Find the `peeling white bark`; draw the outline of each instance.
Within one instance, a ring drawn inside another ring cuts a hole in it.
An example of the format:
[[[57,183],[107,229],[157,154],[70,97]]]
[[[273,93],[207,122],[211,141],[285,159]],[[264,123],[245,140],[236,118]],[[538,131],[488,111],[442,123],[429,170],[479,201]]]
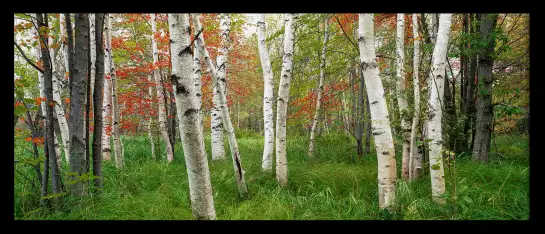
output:
[[[431,87],[429,88],[430,96],[428,102],[429,109],[428,122],[428,138],[432,141],[428,143],[430,148],[429,157],[430,172],[432,191],[432,196],[435,201],[439,203],[445,203],[445,200],[441,196],[445,191],[444,171],[442,157],[442,130],[441,126],[442,114],[442,108],[444,89],[444,77],[446,66],[446,59],[451,21],[452,14],[440,14],[439,19],[439,29],[437,35],[437,39],[433,53],[432,66],[429,76]]]
[[[358,40],[360,51],[360,57],[370,108],[372,132],[373,132],[378,161],[378,184],[379,208],[388,208],[392,207],[395,197],[395,185],[397,177],[396,172],[396,163],[394,146],[386,102],[384,95],[384,90],[380,76],[375,52],[374,25],[374,19],[373,14],[359,14],[359,36]]]
[[[219,67],[226,66],[222,63],[217,63],[220,64],[218,68],[216,68],[210,57],[201,33],[196,41],[201,53],[204,57],[207,64],[208,71],[211,75],[217,90],[219,90],[218,94],[221,108],[223,124],[225,130],[227,134],[228,139],[233,162],[234,170],[239,192],[242,197],[246,197],[248,193],[247,187],[245,181],[243,168],[236,138],[235,139],[235,134],[230,117],[225,92],[225,83],[221,81],[218,72],[221,68]],[[198,15],[194,15],[193,19],[196,30],[200,31],[202,28]]]
[[[405,67],[404,69],[405,61],[404,50],[405,18],[405,14],[397,14],[397,21],[396,44],[396,56],[397,54],[396,63],[396,91],[399,110],[401,121],[401,129],[403,141],[402,156],[402,179],[409,179],[409,167],[410,145],[410,122],[408,121],[409,113],[406,94]]]
[[[411,129],[410,144],[409,169],[409,179],[413,179],[417,178],[422,170],[422,158],[418,151],[416,143],[418,131],[417,127],[419,123],[420,113],[420,98],[419,75],[420,53],[420,47],[421,39],[419,34],[418,23],[418,14],[412,14],[413,31],[414,45],[413,68],[413,81],[414,103],[414,110]]]
[[[156,158],[155,147],[152,130],[153,122],[153,118],[150,114],[147,127],[148,137],[148,138],[150,142],[150,146],[152,155],[152,159],[155,160]],[[154,87],[150,86],[148,88],[148,93],[150,100],[153,100],[153,88]],[[148,76],[148,80],[150,83],[153,82],[151,76]],[[150,102],[150,105],[154,104],[152,103],[154,102]]]
[[[260,59],[263,71],[264,87],[263,109],[264,117],[264,147],[262,165],[262,171],[272,171],[272,160],[274,152],[274,137],[273,114],[273,92],[274,86],[272,69],[268,51],[265,42],[266,36],[265,32],[266,28],[265,21],[265,14],[259,14],[257,24],[258,48],[260,56]]]
[[[111,29],[110,15],[105,13],[104,18],[104,32],[105,49],[104,70],[105,78],[104,76],[103,97],[103,110],[102,108],[103,123],[102,153],[104,160],[111,160],[111,141],[112,127],[111,123],[112,119],[112,82],[110,73],[111,71],[111,65],[110,60],[111,54],[111,36],[110,27]]]
[[[170,34],[170,40],[172,68],[172,75],[175,80],[174,91],[176,95],[176,104],[178,121],[188,175],[191,205],[194,217],[198,219],[216,219],[207,157],[206,157],[202,130],[199,126],[198,103],[194,86],[194,79],[191,75],[192,68],[190,43],[189,20],[189,14],[168,14],[168,22]]]
[[[277,107],[276,132],[276,178],[280,186],[286,186],[288,182],[288,173],[286,149],[286,140],[287,110],[289,99],[289,91],[292,72],[293,61],[294,35],[295,33],[294,22],[296,18],[295,14],[285,14],[285,23],[283,61],[280,78],[278,94]]]

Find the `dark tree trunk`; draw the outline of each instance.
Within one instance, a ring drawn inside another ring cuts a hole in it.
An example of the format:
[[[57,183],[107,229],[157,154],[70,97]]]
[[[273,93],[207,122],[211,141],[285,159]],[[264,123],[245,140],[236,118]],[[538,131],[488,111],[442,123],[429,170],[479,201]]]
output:
[[[443,121],[443,129],[445,129],[444,133],[444,138],[446,138],[446,145],[448,149],[452,151],[454,148],[454,144],[456,137],[456,133],[455,129],[456,125],[456,118],[454,102],[454,97],[451,91],[451,84],[446,70],[445,72],[444,87],[444,95],[445,109],[446,115]],[[453,90],[456,87],[452,87]]]
[[[475,133],[475,122],[476,86],[478,82],[477,65],[477,53],[472,53],[469,57],[469,76],[466,93],[466,101],[465,99],[466,107],[465,111],[467,117],[464,126],[464,135],[466,135],[466,139],[468,139],[468,131],[471,131],[471,148],[473,148],[474,137]],[[473,21],[479,21],[479,14],[476,15],[470,15],[470,33],[473,34],[477,33],[479,30],[478,26],[473,27]],[[477,43],[474,43],[469,46],[472,50],[476,49]],[[477,22],[477,25],[481,23]]]
[[[70,15],[70,13],[64,13],[65,15],[65,20],[67,31],[67,42],[68,52],[67,50],[68,55],[68,59],[69,65],[68,63],[69,73],[69,93],[71,99],[72,89],[72,81],[74,77],[73,75],[74,63],[74,40],[73,36],[72,25]]]
[[[44,172],[42,178],[41,185],[42,183],[41,192],[41,196],[42,198],[48,195],[48,189],[49,169],[49,159],[48,144],[44,144],[44,154],[45,158],[44,163]],[[40,199],[42,205],[46,204],[46,201],[48,200]],[[44,143],[48,141],[47,137],[44,138]]]
[[[96,50],[96,58],[95,62],[96,72],[96,77],[94,85],[93,101],[95,113],[94,114],[94,126],[92,147],[93,159],[93,176],[100,177],[94,179],[94,188],[103,188],[102,171],[102,146],[101,142],[102,138],[103,120],[102,112],[103,98],[103,92],[102,94],[104,79],[104,56],[103,37],[104,13],[97,13],[95,17],[95,28]]]
[[[36,127],[29,110],[28,111],[28,107],[26,113],[27,123],[31,132],[32,138],[34,139],[39,137]],[[42,182],[43,184],[43,180],[41,172],[40,165],[36,164],[33,166],[37,175],[39,182],[40,180],[41,187],[43,187]],[[39,157],[39,153],[37,144],[33,141],[33,147],[34,159],[40,158]],[[26,108],[26,104],[21,100],[19,101],[25,105]]]
[[[362,69],[358,69],[359,73],[359,79],[358,96],[357,115],[356,122],[357,120],[356,129],[357,150],[358,158],[360,159],[363,155],[363,149],[362,140],[363,136],[364,118],[363,113],[364,115],[364,81],[363,76]]]
[[[476,126],[476,130],[473,147],[473,159],[484,163],[488,163],[488,154],[490,150],[490,144],[493,120],[492,89],[493,77],[492,70],[494,62],[495,35],[492,33],[495,29],[497,20],[499,14],[481,14],[480,38],[486,42],[486,46],[479,54],[479,75],[480,79],[478,84],[477,101]]]
[[[71,87],[70,117],[69,120],[71,149],[70,166],[70,170],[74,175],[79,176],[85,172],[85,143],[84,138],[85,134],[84,125],[84,112],[87,82],[86,77],[88,65],[89,41],[89,23],[88,14],[78,13],[75,17],[75,61],[73,71],[73,80]],[[76,176],[71,176],[71,180],[76,180],[71,189],[71,194],[77,196],[86,196],[87,192],[82,181],[77,181]]]
[[[61,193],[60,176],[59,168],[58,168],[54,142],[54,129],[53,106],[54,105],[52,83],[52,76],[51,59],[48,48],[48,37],[41,34],[39,34],[41,51],[42,55],[41,59],[44,70],[44,88],[47,101],[46,108],[46,137],[47,141],[43,142],[48,145],[49,162],[51,170],[52,184],[52,190],[53,194],[57,194]],[[47,28],[47,14],[37,13],[37,19],[39,28],[43,27]],[[55,198],[51,200],[54,205],[58,204],[59,198]]]
[[[88,59],[87,63],[86,82],[87,80],[86,87],[86,94],[85,115],[84,119],[85,125],[85,173],[89,173],[90,161],[90,146],[89,131],[89,127],[91,119],[90,117],[91,105],[92,105],[91,100],[92,99],[91,92],[91,79],[92,81],[91,73],[91,69],[92,64],[90,48],[91,48],[91,40],[89,40],[88,49],[89,47]],[[91,29],[89,26],[88,31],[90,38]]]
[[[365,103],[366,107],[366,112],[368,113],[364,116],[366,133],[365,146],[364,154],[366,155],[370,153],[371,142],[370,144],[370,142],[372,134],[371,123],[371,117],[369,100],[366,93],[365,95],[364,93],[364,97],[366,97]],[[363,89],[366,90],[365,85],[365,84],[363,81]],[[362,73],[362,77],[361,80],[364,81]]]

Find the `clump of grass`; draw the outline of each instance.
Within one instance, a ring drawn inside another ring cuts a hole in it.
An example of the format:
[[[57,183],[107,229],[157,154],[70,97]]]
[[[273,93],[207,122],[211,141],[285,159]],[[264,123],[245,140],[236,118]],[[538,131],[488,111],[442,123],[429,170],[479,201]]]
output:
[[[507,139],[498,138],[498,148],[503,149],[506,156],[493,161],[488,165],[477,164],[466,158],[459,158],[456,168],[456,182],[446,170],[447,192],[453,182],[459,187],[466,186],[468,190],[458,195],[469,199],[459,199],[455,205],[449,200],[446,205],[437,205],[431,198],[429,174],[410,182],[402,181],[398,174],[396,202],[391,212],[378,210],[376,154],[372,152],[356,162],[352,162],[352,155],[356,153],[355,143],[349,138],[332,134],[317,138],[315,156],[312,160],[307,157],[308,138],[288,138],[287,148],[289,175],[287,188],[278,187],[274,175],[261,173],[263,138],[244,133],[237,139],[251,199],[240,199],[237,190],[230,153],[226,142],[226,161],[209,161],[217,219],[224,220],[272,219],[287,220],[331,219],[372,220],[389,219],[402,220],[485,219],[529,219],[529,192],[527,138],[515,136],[508,140],[519,142],[520,149],[509,151],[510,147]],[[168,220],[193,219],[189,197],[186,168],[181,143],[176,142],[174,163],[168,164],[164,158],[164,148],[158,147],[157,154],[162,160],[152,161],[147,136],[124,137],[126,167],[120,171],[116,170],[114,161],[104,161],[103,166],[104,189],[101,193],[82,198],[66,196],[61,207],[56,212],[40,207],[37,197],[33,197],[29,183],[16,174],[15,181],[15,215],[16,219],[87,220],[133,220],[137,219],[154,220]],[[205,138],[206,149],[210,153],[210,138]],[[34,173],[28,167],[24,173]],[[16,145],[16,152],[22,152]]]

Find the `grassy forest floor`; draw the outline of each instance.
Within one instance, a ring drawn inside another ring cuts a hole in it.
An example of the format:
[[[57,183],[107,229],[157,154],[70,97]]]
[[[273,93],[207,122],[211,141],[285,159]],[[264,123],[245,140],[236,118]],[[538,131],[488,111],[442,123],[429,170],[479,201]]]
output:
[[[397,204],[394,212],[379,211],[377,192],[377,164],[375,150],[354,163],[350,160],[356,149],[354,140],[342,135],[327,135],[317,138],[315,156],[312,160],[307,159],[308,137],[288,136],[287,154],[289,161],[289,186],[283,190],[278,187],[274,176],[261,173],[263,137],[253,134],[242,134],[238,139],[245,175],[251,198],[247,200],[239,200],[227,139],[225,143],[227,160],[220,162],[209,161],[216,213],[219,220],[276,219],[286,220],[339,219],[374,220],[380,219],[409,220],[491,219],[524,220],[529,218],[529,148],[527,136],[502,135],[497,138],[497,154],[493,143],[489,166],[473,162],[465,155],[456,160],[456,176],[450,176],[449,167],[445,165],[447,191],[452,192],[454,177],[457,182],[457,206],[453,205],[451,196],[447,197],[447,205],[437,205],[431,200],[430,179],[427,169],[419,180],[409,183],[400,180],[401,142],[396,142],[398,167]],[[104,190],[102,194],[83,198],[65,197],[62,206],[56,213],[40,208],[36,192],[19,173],[15,174],[14,215],[16,219],[77,220],[109,220],[113,219],[130,220],[142,219],[149,220],[192,220],[186,169],[180,140],[176,142],[175,162],[169,166],[165,160],[152,162],[148,137],[124,137],[126,168],[120,171],[116,170],[112,153],[112,160],[103,162]],[[22,146],[29,148],[29,143],[17,138],[15,144],[15,159],[32,156]],[[35,176],[30,166],[17,164],[15,168],[30,177]],[[206,150],[210,154],[210,138],[206,138]],[[63,174],[67,173],[68,165],[63,160]]]

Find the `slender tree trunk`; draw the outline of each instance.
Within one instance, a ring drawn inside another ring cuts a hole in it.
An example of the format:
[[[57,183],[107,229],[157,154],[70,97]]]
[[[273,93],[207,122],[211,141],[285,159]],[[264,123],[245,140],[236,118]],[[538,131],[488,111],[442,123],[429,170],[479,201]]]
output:
[[[419,75],[420,53],[420,44],[421,42],[419,33],[418,22],[418,14],[413,14],[412,18],[413,24],[414,51],[413,62],[413,81],[414,103],[413,119],[412,120],[410,142],[409,170],[409,179],[413,180],[419,177],[422,171],[422,158],[418,151],[416,143],[418,135],[418,129],[420,117],[420,96]]]
[[[104,80],[104,59],[103,36],[102,32],[104,25],[104,13],[97,13],[95,20],[96,32],[95,30],[96,55],[95,62],[96,70],[96,79],[94,83],[94,90],[97,91],[93,93],[94,115],[94,127],[92,148],[93,158],[93,175],[100,178],[95,178],[94,183],[95,188],[103,188],[102,171],[102,148],[101,150],[102,142],[102,123],[103,119],[102,116],[103,96],[102,92]]]
[[[153,121],[153,116],[151,116],[151,113],[150,113],[148,121],[147,130],[148,134],[148,138],[150,142],[151,151],[153,160],[156,160],[155,145],[152,131]],[[148,94],[151,101],[150,102],[150,109],[153,109],[153,87],[150,85],[148,88]],[[152,77],[150,76],[148,76],[148,82],[153,82]]]
[[[364,84],[365,82],[363,76],[362,69],[355,68],[357,74],[359,74],[359,78],[358,97],[356,121],[356,130],[357,150],[358,158],[361,158],[363,155],[363,144],[362,139],[363,141],[364,123],[364,103],[365,99],[364,88]]]
[[[396,168],[395,152],[386,103],[384,96],[384,91],[379,73],[375,51],[374,47],[375,43],[374,36],[374,23],[373,14],[359,14],[359,36],[358,40],[359,44],[360,52],[361,65],[366,86],[368,99],[371,105],[370,109],[371,113],[372,126],[378,160],[378,184],[379,206],[382,209],[391,207],[395,199]]]
[[[212,76],[212,78],[217,90],[219,90],[218,94],[219,98],[223,123],[229,142],[233,163],[234,170],[239,192],[241,197],[248,197],[248,192],[244,176],[244,171],[242,167],[242,164],[234,129],[231,122],[225,94],[225,82],[222,82],[218,71],[226,68],[226,60],[218,60],[219,67],[216,69],[210,57],[203,38],[202,34],[200,34],[197,41],[200,52],[204,57],[207,64],[208,71]],[[193,21],[198,32],[202,29],[198,15],[194,15]],[[228,46],[224,44],[222,45],[224,48]],[[221,25],[225,28],[229,26]],[[221,30],[225,32],[227,30]]]
[[[48,191],[49,167],[49,153],[48,144],[46,143],[44,145],[44,154],[45,158],[44,163],[44,170],[41,183],[42,184],[41,191],[41,197],[43,198],[47,196],[48,195]],[[46,201],[48,200],[40,199],[41,204],[46,204]],[[44,142],[49,142],[48,141],[47,136],[44,137]]]
[[[405,64],[404,48],[405,34],[405,14],[397,14],[397,26],[396,49],[397,58],[396,61],[396,72],[397,76],[396,83],[397,98],[401,122],[401,132],[403,144],[402,153],[402,178],[406,180],[409,179],[409,168],[410,146],[410,128],[411,128],[409,119],[410,117],[408,107],[406,91],[405,70],[404,66]]]
[[[446,66],[446,59],[451,21],[452,14],[440,14],[439,23],[439,29],[436,43],[433,54],[433,61],[431,71],[429,75],[430,85],[429,89],[430,95],[428,102],[430,113],[428,117],[428,136],[431,140],[429,145],[430,151],[429,160],[432,191],[432,195],[434,200],[439,203],[445,203],[444,198],[440,197],[445,191],[444,171],[442,159],[442,130],[441,125],[442,115],[442,111],[444,100],[440,100],[444,95],[444,77]]]
[[[197,102],[197,106],[199,111],[199,127],[203,132],[203,117],[204,119],[202,108],[202,85],[201,81],[202,77],[201,62],[200,63],[201,58],[200,49],[199,51],[198,47],[196,43],[194,43],[193,58],[193,76],[195,88]],[[199,36],[196,34],[200,33],[196,30],[194,30],[194,37]],[[206,156],[206,152],[205,150],[205,154]],[[194,27],[196,27],[195,24]]]
[[[74,56],[74,36],[72,28],[72,24],[71,20],[70,13],[65,13],[65,17],[67,34],[67,59],[68,65],[64,65],[68,67],[69,81],[69,95],[70,100],[72,99],[71,94],[72,96],[72,82],[74,78],[74,69],[75,63]]]
[[[46,115],[45,114],[46,124],[46,139],[45,143],[48,147],[49,160],[49,167],[51,168],[52,188],[53,195],[61,193],[60,174],[55,150],[54,121],[53,109],[54,105],[52,82],[52,67],[50,61],[52,61],[48,48],[48,37],[38,33],[39,37],[38,39],[41,50],[41,61],[43,65],[43,88],[46,100],[42,102],[47,104],[45,109]],[[48,28],[47,19],[48,18],[47,14],[39,13],[36,14],[38,29],[43,27]],[[52,201],[54,205],[58,204],[60,198],[54,198]],[[46,187],[47,183],[45,183]]]
[[[181,136],[188,176],[191,204],[194,217],[198,219],[216,219],[207,157],[205,153],[204,140],[202,132],[202,128],[199,128],[198,101],[195,97],[197,96],[194,88],[194,79],[191,75],[191,60],[189,14],[168,14],[168,22],[170,34],[170,45],[173,56],[171,57],[172,63],[172,76],[175,81],[174,90],[176,94],[176,104],[179,127]]]
[[[86,88],[87,84],[86,79],[86,75],[88,66],[89,40],[89,23],[88,14],[76,14],[75,19],[75,61],[73,71],[74,75],[71,84],[70,118],[69,119],[71,145],[70,170],[73,174],[70,179],[76,181],[71,187],[71,194],[77,196],[87,196],[87,191],[83,182],[76,177],[79,176],[85,172],[85,143],[84,139],[85,135],[84,123]]]
[[[158,51],[157,44],[155,40],[155,34],[157,33],[156,26],[156,20],[155,13],[150,14],[151,18],[152,34],[151,40],[152,44],[153,58],[154,65],[153,74],[156,84],[157,95],[159,100],[158,107],[158,116],[159,130],[163,139],[165,145],[167,160],[169,163],[173,161],[174,156],[173,154],[173,150],[167,130],[166,115],[166,103],[164,98],[165,94],[163,83],[160,78],[159,69],[157,68],[158,60]]]
[[[492,93],[493,74],[492,71],[494,61],[495,35],[493,34],[497,22],[498,14],[481,14],[480,38],[487,42],[486,47],[479,53],[479,77],[477,102],[476,125],[476,130],[473,147],[473,160],[479,161],[484,163],[488,163],[488,154],[490,150],[490,143],[492,130],[493,118]]]
[[[104,61],[109,65],[104,67],[110,67],[109,74],[111,79],[112,105],[112,114],[113,118],[112,120],[113,130],[114,150],[116,165],[116,169],[122,169],[124,166],[124,148],[120,138],[119,123],[120,120],[119,115],[119,108],[117,95],[118,91],[116,76],[116,71],[113,59],[113,54],[111,44],[111,23],[113,20],[113,16],[114,15],[110,14],[106,17],[109,17],[108,26],[106,31],[105,29],[106,45],[106,54],[108,54],[107,59],[110,61]]]
[[[370,142],[372,133],[371,118],[370,104],[367,92],[362,96],[366,97],[365,100],[366,114],[363,113],[363,111],[362,111],[363,119],[365,122],[364,128],[366,132],[365,142],[364,144],[365,148],[363,153],[366,155],[370,153],[370,149],[371,145]],[[363,79],[363,73],[360,68],[360,71],[362,88],[365,92],[366,90],[365,79]]]
[[[274,142],[273,101],[274,103],[273,92],[274,86],[272,69],[268,51],[265,43],[266,37],[265,32],[266,28],[265,21],[265,14],[259,14],[258,17],[257,28],[258,44],[258,48],[260,56],[260,59],[263,71],[264,87],[263,109],[264,121],[264,147],[262,163],[262,170],[268,172],[272,171],[272,163],[274,151]]]
[[[318,118],[322,102],[323,83],[325,78],[326,51],[327,47],[327,43],[329,35],[328,34],[328,18],[324,20],[324,38],[322,46],[320,66],[320,75],[317,99],[316,109],[311,130],[310,137],[310,141],[308,153],[309,157],[313,157],[314,148],[315,140],[315,135],[316,127],[318,123]]]
[[[110,27],[111,29],[110,14],[105,13],[104,18],[104,29],[103,34],[105,46],[104,61],[104,70],[105,72],[103,92],[103,104],[102,108],[103,126],[102,153],[103,159],[107,161],[111,159],[111,141],[112,127],[111,123],[112,119],[112,87],[111,70],[112,64],[110,63],[111,59],[111,38]]]
[[[283,60],[278,93],[277,108],[276,131],[276,178],[280,186],[286,186],[288,182],[288,171],[286,150],[287,136],[286,138],[287,117],[288,113],[287,111],[289,99],[289,90],[291,81],[293,62],[293,57],[295,29],[294,22],[296,19],[296,14],[286,14],[285,17],[284,47],[283,56]]]

